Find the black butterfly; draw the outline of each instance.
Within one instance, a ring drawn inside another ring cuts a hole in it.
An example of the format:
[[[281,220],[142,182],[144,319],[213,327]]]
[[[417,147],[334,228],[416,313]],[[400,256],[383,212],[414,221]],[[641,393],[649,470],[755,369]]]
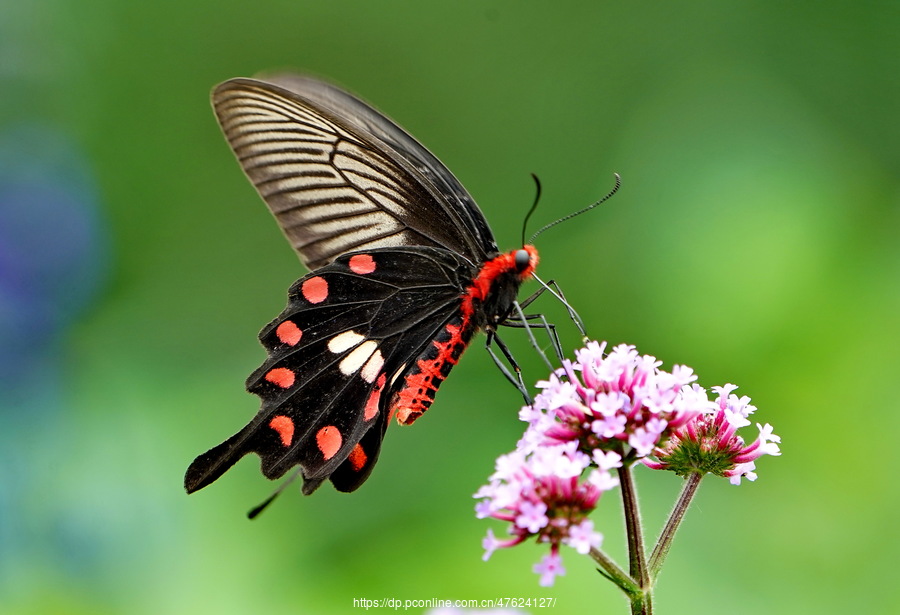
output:
[[[304,480],[303,493],[310,494],[327,478],[341,491],[353,491],[365,481],[375,464],[389,420],[410,424],[430,407],[437,390],[477,330],[492,332],[511,315],[520,283],[532,276],[539,256],[531,245],[500,254],[485,217],[462,185],[438,159],[398,125],[362,101],[329,84],[306,77],[283,75],[266,80],[232,79],[213,89],[212,103],[224,133],[240,163],[310,273],[290,287],[287,308],[258,335],[269,357],[247,380],[247,389],[263,400],[257,416],[238,433],[195,459],[186,472],[185,489],[191,493],[213,482],[245,454],[253,452],[261,457],[263,475],[274,480],[299,463]]]

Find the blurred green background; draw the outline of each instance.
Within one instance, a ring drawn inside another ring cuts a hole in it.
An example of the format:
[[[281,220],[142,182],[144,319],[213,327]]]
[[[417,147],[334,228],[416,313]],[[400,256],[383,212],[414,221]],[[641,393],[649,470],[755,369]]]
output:
[[[449,3],[273,1],[237,2],[1,1],[0,16],[0,614],[352,613],[352,598],[432,598],[557,597],[555,612],[626,613],[625,601],[572,549],[562,552],[568,573],[546,590],[530,570],[546,549],[528,544],[481,561],[481,539],[490,524],[474,519],[472,495],[523,431],[515,416],[521,401],[476,342],[443,388],[431,412],[412,428],[391,427],[380,463],[366,486],[349,496],[326,487],[306,499],[294,487],[254,523],[243,514],[272,490],[249,457],[210,488],[188,498],[180,483],[191,459],[243,426],[259,406],[242,381],[264,358],[256,332],[283,308],[288,285],[304,272],[223,141],[208,105],[208,91],[220,80],[289,67],[325,76],[370,100],[417,136],[451,168],[479,202],[503,247],[515,247],[533,192],[530,171],[542,178],[541,224],[586,205],[609,191],[614,170],[623,176],[622,191],[603,207],[540,237],[543,277],[558,280],[596,338],[631,343],[666,362],[693,365],[705,386],[736,382],[783,439],[783,457],[759,460],[759,481],[736,488],[710,478],[702,487],[659,581],[656,602],[660,613],[850,612],[896,613],[897,491],[890,464],[900,419],[896,409],[900,203],[900,5],[893,2],[837,3],[688,2],[682,3],[467,1]],[[658,530],[678,490],[678,478],[639,472],[649,539]],[[611,554],[625,561],[616,495],[606,497],[596,518]],[[529,381],[546,375],[520,338],[509,332]],[[560,308],[547,300],[539,308],[561,324],[568,350],[578,341]]]

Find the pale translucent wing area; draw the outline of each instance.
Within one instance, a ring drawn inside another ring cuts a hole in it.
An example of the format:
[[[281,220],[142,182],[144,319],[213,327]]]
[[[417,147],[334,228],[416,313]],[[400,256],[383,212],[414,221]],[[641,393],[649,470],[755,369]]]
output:
[[[459,181],[441,161],[409,133],[389,118],[367,103],[334,85],[308,76],[287,73],[263,75],[265,80],[292,92],[343,121],[358,134],[367,135],[384,151],[389,151],[394,159],[411,166],[437,191],[438,197],[452,223],[466,228],[472,253],[484,257],[495,254],[498,250],[488,223],[472,197]]]
[[[362,127],[300,94],[269,83],[246,79],[231,79],[213,90],[213,105],[221,126],[240,164],[276,218],[293,248],[310,269],[317,269],[345,252],[411,245],[444,247],[478,263],[487,257],[479,235],[490,233],[485,224],[460,217],[460,209],[411,163],[372,134],[366,134]]]

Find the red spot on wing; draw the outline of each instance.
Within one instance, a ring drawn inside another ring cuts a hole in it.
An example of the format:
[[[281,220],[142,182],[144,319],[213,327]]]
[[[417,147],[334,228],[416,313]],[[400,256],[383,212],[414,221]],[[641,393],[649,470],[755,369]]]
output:
[[[364,413],[364,418],[367,422],[377,415],[379,407],[380,395],[386,381],[386,374],[382,373],[378,378],[374,388],[373,388],[366,401]]]
[[[358,254],[353,256],[349,260],[349,268],[355,273],[362,275],[368,274],[374,272],[376,268],[376,264],[372,256],[367,254]]]
[[[316,438],[317,445],[325,460],[331,459],[338,451],[341,447],[342,443],[342,437],[340,432],[336,426],[326,426],[317,431]]]
[[[286,447],[290,446],[293,436],[295,427],[292,419],[283,415],[279,415],[272,418],[269,423],[270,427],[277,432],[281,440],[282,444]]]
[[[361,444],[357,443],[352,450],[348,458],[349,461],[354,471],[360,471],[365,465],[368,459],[367,455],[364,450]]]
[[[286,320],[279,325],[276,330],[276,335],[281,342],[290,346],[295,346],[302,339],[302,332],[296,324],[290,320]]]
[[[311,303],[315,304],[323,302],[328,297],[328,285],[326,280],[322,276],[317,276],[308,279],[302,284],[301,291],[304,298]]]
[[[264,375],[266,380],[282,388],[289,388],[295,383],[295,376],[294,372],[287,368],[274,368]]]

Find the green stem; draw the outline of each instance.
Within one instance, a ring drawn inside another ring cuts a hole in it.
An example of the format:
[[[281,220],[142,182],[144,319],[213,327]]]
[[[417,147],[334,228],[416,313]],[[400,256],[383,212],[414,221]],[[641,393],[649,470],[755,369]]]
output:
[[[676,532],[695,494],[704,475],[700,473],[691,473],[686,479],[682,491],[668,520],[660,535],[649,561],[649,577],[655,581],[664,562],[673,541]]]
[[[630,464],[624,464],[618,470],[623,503],[629,554],[629,570],[631,578],[638,583],[640,589],[639,593],[631,595],[631,609],[633,615],[652,615],[652,589],[646,561],[636,489],[630,468]]]
[[[648,590],[647,592],[642,592],[638,595],[632,596],[631,601],[631,611],[632,615],[652,615],[653,611],[652,604],[652,598],[651,594]]]
[[[629,575],[601,550],[595,548],[591,548],[590,555],[600,567],[605,575],[629,596],[629,599],[636,594],[640,594],[641,590],[637,584]]]

